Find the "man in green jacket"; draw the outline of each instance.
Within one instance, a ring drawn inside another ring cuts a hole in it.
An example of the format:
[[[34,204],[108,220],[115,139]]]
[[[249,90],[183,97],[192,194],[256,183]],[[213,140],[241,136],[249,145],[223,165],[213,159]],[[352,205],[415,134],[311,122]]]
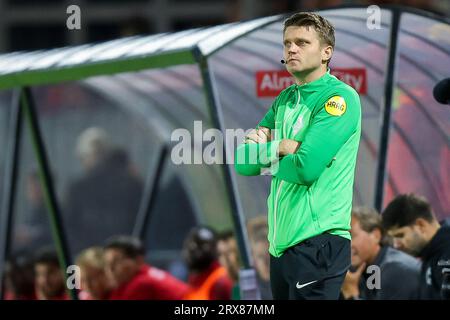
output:
[[[257,127],[247,135],[245,141],[237,148],[235,162],[236,171],[242,175],[258,175],[267,170],[273,175],[268,201],[269,249],[271,256],[271,286],[274,299],[337,299],[346,273],[350,265],[350,225],[354,174],[361,130],[361,109],[359,97],[355,90],[329,73],[328,65],[333,53],[335,41],[334,28],[325,18],[313,13],[296,13],[283,23],[284,65],[297,82],[281,92]]]

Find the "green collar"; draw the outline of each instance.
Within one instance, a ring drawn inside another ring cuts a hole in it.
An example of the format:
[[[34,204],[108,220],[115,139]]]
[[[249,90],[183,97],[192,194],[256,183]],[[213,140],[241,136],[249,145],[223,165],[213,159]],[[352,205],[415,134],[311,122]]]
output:
[[[330,74],[330,70],[331,69],[327,68],[327,72],[324,75],[317,79],[311,82],[304,84],[301,85],[295,84],[296,88],[298,88],[301,92],[306,91],[306,92],[315,91],[321,90],[323,85],[327,82],[332,75]]]
[[[311,82],[302,85],[294,84],[294,90],[292,91],[295,91],[299,92],[303,101],[309,97],[312,94],[316,92],[324,90],[324,89],[329,81],[333,76],[330,73],[330,69],[328,68],[326,73],[324,75],[317,79]]]

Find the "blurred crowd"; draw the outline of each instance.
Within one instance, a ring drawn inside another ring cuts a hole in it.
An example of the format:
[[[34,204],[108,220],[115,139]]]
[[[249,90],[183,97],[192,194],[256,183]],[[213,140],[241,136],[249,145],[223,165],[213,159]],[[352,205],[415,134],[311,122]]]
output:
[[[167,271],[153,266],[146,261],[145,256],[146,251],[141,241],[134,237],[126,235],[114,236],[108,239],[104,245],[89,247],[81,251],[76,258],[75,276],[70,280],[62,267],[56,251],[53,247],[42,247],[31,255],[18,254],[8,261],[5,276],[5,300],[67,300],[71,298],[68,292],[69,281],[76,290],[78,299],[85,300],[221,300],[240,299],[239,276],[241,265],[240,255],[235,237],[231,231],[219,233],[206,226],[199,226],[192,229],[186,237],[182,250],[183,263],[187,271],[188,279],[180,279]],[[271,299],[269,285],[267,227],[264,219],[257,218],[249,222],[249,233],[253,249],[257,283],[257,289],[263,299]]]
[[[450,299],[450,225],[448,221],[438,222],[428,202],[422,197],[412,194],[404,194],[396,197],[386,208],[381,215],[375,210],[367,207],[355,207],[352,211],[351,229],[352,239],[352,266],[342,286],[341,299],[381,300]],[[199,226],[191,229],[184,241],[181,253],[183,264],[188,276],[183,279],[167,271],[149,264],[145,257],[146,251],[140,239],[126,235],[112,236],[103,245],[85,248],[77,255],[76,262],[78,272],[73,280],[78,298],[84,300],[152,300],[238,300],[242,298],[240,278],[242,267],[240,253],[235,235],[230,231],[218,233],[208,226]],[[5,299],[69,300],[67,279],[54,248],[42,247],[32,255],[17,255],[8,260],[5,275]],[[247,229],[255,272],[255,288],[263,300],[271,300],[268,231],[265,215],[248,220]]]
[[[165,267],[155,266],[148,260],[148,241],[131,236],[143,191],[142,182],[125,152],[111,144],[105,132],[98,128],[88,128],[78,139],[77,152],[85,172],[70,185],[62,216],[75,264],[75,277],[69,277],[54,246],[42,189],[36,171],[27,176],[26,192],[31,214],[20,224],[14,234],[15,249],[10,252],[4,275],[4,299],[69,300],[69,284],[74,285],[77,297],[83,300],[128,299],[237,300],[246,298],[247,283],[254,283],[253,291],[258,294],[251,296],[267,300],[272,299],[270,284],[270,265],[267,218],[263,214],[247,221],[247,232],[254,275],[252,282],[247,277],[244,289],[242,278],[243,265],[236,235],[232,230],[219,231],[207,226],[195,226],[185,234],[179,257]],[[450,299],[450,221],[438,221],[427,199],[414,194],[402,194],[393,199],[381,214],[374,209],[366,207],[354,207],[352,211],[351,230],[352,265],[342,286],[341,299],[387,300],[396,299]],[[168,239],[179,235],[167,235]]]

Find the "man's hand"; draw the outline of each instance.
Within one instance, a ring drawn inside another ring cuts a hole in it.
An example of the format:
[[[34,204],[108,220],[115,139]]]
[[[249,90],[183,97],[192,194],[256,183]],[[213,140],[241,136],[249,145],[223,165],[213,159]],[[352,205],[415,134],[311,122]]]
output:
[[[355,272],[352,272],[348,271],[341,289],[342,294],[346,300],[347,299],[355,298],[359,297],[360,292],[359,291],[359,285],[361,277],[362,272],[365,270],[366,264],[367,263],[362,263],[357,269]]]
[[[266,143],[271,141],[271,136],[270,129],[263,127],[258,128],[260,129],[255,129],[250,132],[245,138],[245,143]]]
[[[280,142],[278,150],[279,152],[279,156],[284,156],[286,155],[295,153],[297,151],[301,144],[301,142],[289,139],[284,139]]]

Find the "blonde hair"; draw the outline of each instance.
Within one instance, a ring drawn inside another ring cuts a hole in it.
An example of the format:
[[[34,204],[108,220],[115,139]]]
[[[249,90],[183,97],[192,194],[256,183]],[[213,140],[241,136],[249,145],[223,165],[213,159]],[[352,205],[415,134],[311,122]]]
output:
[[[92,267],[98,269],[104,269],[105,264],[104,261],[104,252],[102,248],[100,247],[92,247],[84,250],[79,254],[76,260],[76,264],[80,267]]]

